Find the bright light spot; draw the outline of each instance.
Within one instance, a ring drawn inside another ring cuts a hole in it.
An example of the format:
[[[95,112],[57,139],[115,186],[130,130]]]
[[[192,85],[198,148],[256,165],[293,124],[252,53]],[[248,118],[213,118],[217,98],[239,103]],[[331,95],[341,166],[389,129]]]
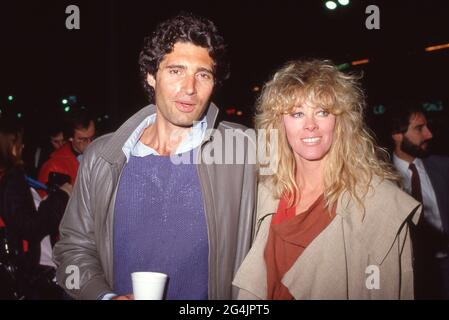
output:
[[[9,96],[8,97],[8,101],[13,101],[14,99],[15,98],[11,95]]]
[[[344,6],[348,5],[350,1],[348,0],[338,0],[339,4],[343,6]]]
[[[349,68],[350,64],[348,63],[344,63],[339,65],[338,64],[337,69],[341,71],[342,70]]]
[[[238,116],[242,116],[243,114],[243,112],[241,111],[237,111],[236,115]]]
[[[259,92],[260,91],[260,87],[258,86],[254,86],[253,88],[253,92]]]
[[[353,65],[353,66],[365,64],[369,63],[369,59],[360,59],[362,60],[357,60],[350,63]]]
[[[384,114],[386,109],[384,105],[376,105],[375,107],[374,105],[373,112],[374,114],[379,115]]]
[[[17,117],[20,118],[22,117],[22,113],[17,113]]]
[[[62,102],[62,104],[66,105],[68,102],[68,100],[67,99],[63,99]]]
[[[71,108],[69,107],[71,106],[68,106],[64,108],[65,113],[66,112],[69,112]]]
[[[444,44],[432,46],[425,48],[425,51],[429,52],[432,51],[438,50],[445,49],[449,48],[449,43],[445,44]]]
[[[326,1],[326,3],[325,4],[328,9],[333,10],[337,8],[337,4],[333,1]]]

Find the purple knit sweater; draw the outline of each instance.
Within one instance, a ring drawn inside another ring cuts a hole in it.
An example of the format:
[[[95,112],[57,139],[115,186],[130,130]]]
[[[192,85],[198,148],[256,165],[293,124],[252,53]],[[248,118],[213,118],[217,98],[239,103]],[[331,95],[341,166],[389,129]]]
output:
[[[114,285],[114,292],[118,294],[132,294],[131,272],[150,271],[167,273],[169,278],[166,298],[192,300],[208,298],[208,237],[201,189],[196,167],[195,165],[173,165],[169,157],[151,155],[144,157],[131,157],[122,174],[115,204],[113,241]]]

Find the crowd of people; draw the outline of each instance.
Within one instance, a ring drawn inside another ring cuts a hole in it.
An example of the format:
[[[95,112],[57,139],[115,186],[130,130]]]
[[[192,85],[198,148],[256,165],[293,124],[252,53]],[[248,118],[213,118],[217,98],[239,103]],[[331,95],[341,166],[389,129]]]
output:
[[[255,134],[240,124],[217,120],[220,109],[210,99],[229,76],[226,44],[212,21],[189,14],[180,14],[161,23],[145,41],[139,59],[141,81],[151,104],[141,109],[114,132],[96,138],[95,122],[85,113],[76,113],[65,127],[55,127],[49,132],[48,146],[37,148],[25,166],[22,158],[23,128],[5,119],[0,120],[0,275],[0,299],[56,299],[133,300],[131,272],[153,271],[167,273],[169,280],[165,298],[171,300],[242,299],[296,300],[316,299],[449,299],[449,157],[429,155],[429,142],[433,136],[428,126],[425,112],[415,103],[406,101],[390,108],[386,124],[394,146],[391,154],[379,146],[364,120],[366,101],[358,77],[341,71],[330,61],[314,59],[290,61],[280,68],[264,86],[256,103]],[[257,160],[261,150],[270,155],[269,174]],[[73,284],[73,266],[78,270]],[[226,136],[233,136],[231,145]]]

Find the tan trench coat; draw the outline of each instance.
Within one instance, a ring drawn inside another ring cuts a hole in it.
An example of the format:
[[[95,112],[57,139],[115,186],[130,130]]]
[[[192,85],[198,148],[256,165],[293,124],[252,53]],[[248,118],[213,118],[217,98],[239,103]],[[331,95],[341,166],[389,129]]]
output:
[[[375,177],[372,182],[370,191],[365,199],[365,215],[348,194],[343,194],[338,200],[335,218],[325,230],[310,244],[283,278],[282,282],[297,300],[311,299],[413,299],[413,280],[412,251],[409,230],[406,220],[410,218],[416,225],[421,211],[421,205],[391,182],[383,181]],[[238,299],[266,299],[267,290],[265,261],[263,255],[268,235],[272,214],[276,212],[279,200],[273,197],[273,193],[268,185],[260,184],[258,198],[258,217],[259,229],[252,247],[236,275],[233,285],[239,288]]]

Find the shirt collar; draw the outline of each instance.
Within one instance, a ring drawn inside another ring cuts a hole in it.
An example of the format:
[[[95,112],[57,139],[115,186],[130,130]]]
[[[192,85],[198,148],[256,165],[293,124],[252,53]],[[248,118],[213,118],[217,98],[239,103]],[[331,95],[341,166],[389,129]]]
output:
[[[423,163],[422,159],[418,158],[415,158],[415,160],[413,162],[417,168],[418,171],[425,171],[424,163]]]
[[[394,153],[393,156],[393,162],[398,171],[404,176],[408,176],[410,175],[409,170],[409,163],[406,161],[400,158]]]
[[[407,176],[411,175],[411,171],[409,170],[409,166],[410,164],[406,161],[400,158],[395,154],[393,154],[393,161],[395,166],[398,170],[403,176]],[[425,171],[425,168],[423,163],[421,159],[416,157],[412,163],[414,163],[418,171]]]
[[[155,123],[157,114],[154,113],[143,120],[132,133],[123,146],[122,150],[128,162],[131,156],[143,157],[150,155],[159,155],[157,151],[141,142],[140,139],[145,129]],[[174,154],[180,154],[192,150],[200,145],[205,135],[207,127],[207,119],[205,115],[201,120],[194,123],[192,129],[184,140],[180,144],[177,148]]]

